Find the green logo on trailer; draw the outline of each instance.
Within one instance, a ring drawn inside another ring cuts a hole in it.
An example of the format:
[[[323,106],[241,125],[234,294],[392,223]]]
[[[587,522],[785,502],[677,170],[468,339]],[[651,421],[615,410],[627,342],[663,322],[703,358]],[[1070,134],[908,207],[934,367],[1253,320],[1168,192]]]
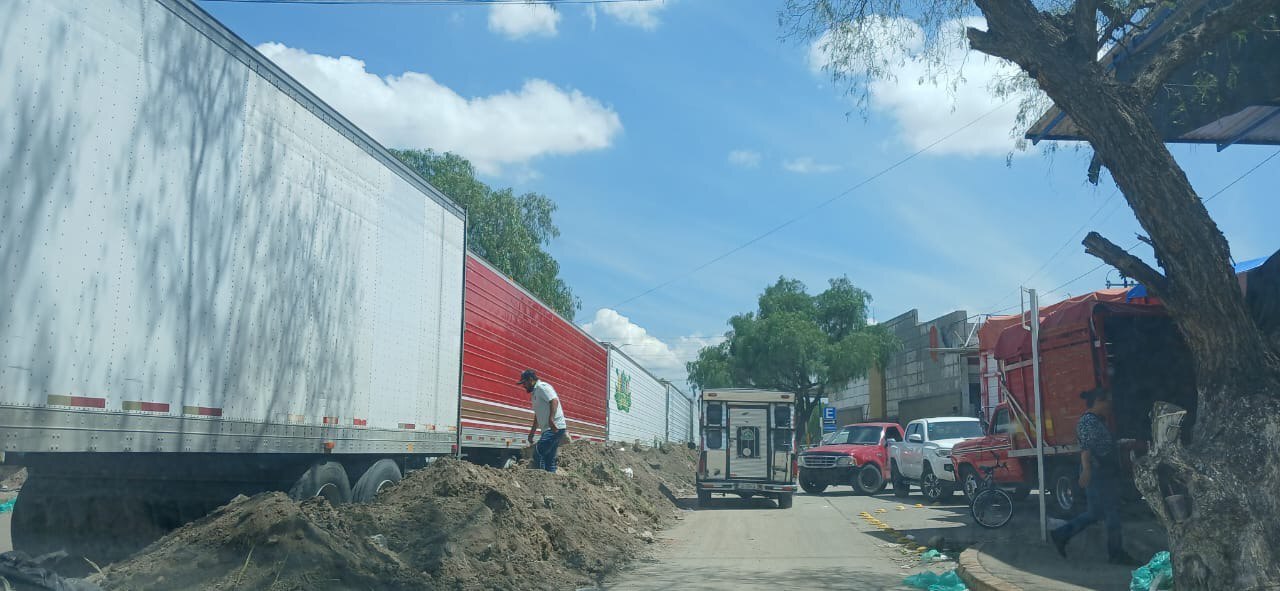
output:
[[[629,412],[632,403],[631,386],[631,376],[621,370],[615,370],[616,376],[614,387],[614,396],[615,404],[617,409],[625,412]]]

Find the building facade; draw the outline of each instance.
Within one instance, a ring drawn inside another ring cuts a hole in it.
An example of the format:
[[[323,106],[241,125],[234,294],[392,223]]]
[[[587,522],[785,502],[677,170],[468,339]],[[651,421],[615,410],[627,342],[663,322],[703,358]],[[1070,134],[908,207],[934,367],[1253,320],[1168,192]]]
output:
[[[843,425],[862,421],[887,420],[905,424],[915,419],[933,416],[977,416],[980,405],[980,377],[975,318],[970,318],[966,311],[958,310],[922,323],[914,309],[882,323],[900,340],[901,349],[891,357],[884,367],[873,368],[866,378],[854,381],[831,396],[831,404],[837,408],[837,421]]]

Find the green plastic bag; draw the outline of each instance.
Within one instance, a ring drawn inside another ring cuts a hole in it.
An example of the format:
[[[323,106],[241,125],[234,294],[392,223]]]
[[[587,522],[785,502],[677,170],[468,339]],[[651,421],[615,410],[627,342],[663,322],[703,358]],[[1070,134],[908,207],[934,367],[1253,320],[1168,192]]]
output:
[[[1130,591],[1163,591],[1173,589],[1173,574],[1170,554],[1165,550],[1154,555],[1148,564],[1133,571],[1129,587]]]
[[[928,571],[907,577],[903,582],[907,586],[925,591],[968,591],[966,587],[954,570],[940,574]]]

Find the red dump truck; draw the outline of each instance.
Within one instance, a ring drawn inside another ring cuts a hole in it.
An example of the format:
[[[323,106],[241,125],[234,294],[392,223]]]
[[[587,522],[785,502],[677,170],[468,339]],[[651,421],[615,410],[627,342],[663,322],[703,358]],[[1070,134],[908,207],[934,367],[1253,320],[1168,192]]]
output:
[[[1083,507],[1083,496],[1078,489],[1078,447],[1075,435],[1076,422],[1086,408],[1080,392],[1099,387],[1107,388],[1114,396],[1113,428],[1119,439],[1150,440],[1149,411],[1156,400],[1174,403],[1188,409],[1195,409],[1195,381],[1189,354],[1171,318],[1154,299],[1131,299],[1127,289],[1094,292],[1040,309],[1041,378],[1046,485],[1051,499],[1049,510],[1062,517]],[[1024,493],[1037,487],[1035,405],[1030,332],[1024,327],[1022,316],[993,317],[979,332],[979,346],[985,360],[994,370],[982,386],[999,388],[983,397],[996,403],[986,411],[985,436],[955,444],[951,457],[966,493],[971,492],[979,479],[977,467],[1006,463],[1008,468],[995,471],[995,479]]]

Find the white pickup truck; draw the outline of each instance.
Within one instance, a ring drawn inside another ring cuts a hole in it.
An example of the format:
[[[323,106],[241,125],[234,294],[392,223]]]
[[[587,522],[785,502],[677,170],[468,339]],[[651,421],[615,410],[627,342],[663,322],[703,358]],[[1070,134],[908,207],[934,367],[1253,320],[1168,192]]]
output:
[[[983,430],[979,419],[968,417],[940,417],[919,419],[908,424],[904,442],[892,442],[889,447],[890,475],[895,496],[908,497],[911,484],[919,487],[923,496],[931,502],[942,500],[952,495],[958,489],[951,459],[951,448],[960,441],[983,436]]]

